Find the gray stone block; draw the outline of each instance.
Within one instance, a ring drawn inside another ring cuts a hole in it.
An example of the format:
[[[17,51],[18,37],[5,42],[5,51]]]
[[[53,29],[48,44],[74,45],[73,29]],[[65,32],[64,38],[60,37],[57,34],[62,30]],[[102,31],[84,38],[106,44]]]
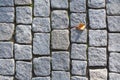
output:
[[[74,44],[76,43],[72,44],[71,49],[71,58],[74,59],[87,60],[86,52],[87,48],[87,45],[83,44]]]
[[[24,7],[16,7],[16,21],[17,25],[18,23],[27,24],[31,24],[32,22],[32,7],[26,6]]]
[[[0,80],[14,80],[14,78],[10,76],[4,76],[0,75]]]
[[[67,30],[53,30],[52,33],[51,43],[52,45],[52,49],[54,49],[67,50],[68,48],[70,43],[69,40],[69,31]]]
[[[70,11],[73,12],[86,12],[86,0],[70,0]]]
[[[120,74],[116,73],[109,73],[109,80],[119,80],[120,78]]]
[[[89,30],[89,45],[92,46],[107,46],[107,31],[105,30]]]
[[[3,23],[8,22],[14,22],[14,7],[0,7],[0,22],[5,22]]]
[[[46,76],[50,75],[50,68],[51,70],[50,63],[50,57],[37,57],[39,58],[34,58],[33,60],[34,72],[36,76]]]
[[[14,72],[15,66],[15,64],[14,59],[0,59],[0,75],[8,75],[6,76],[11,75],[9,76],[14,75],[15,70]]]
[[[30,45],[23,45],[15,44],[14,47],[15,59],[18,60],[31,60],[32,58],[32,46]]]
[[[69,66],[70,63],[69,52],[63,51],[58,51],[56,52],[52,52],[52,69],[55,70],[69,70],[70,68],[70,64]]]
[[[31,43],[32,39],[31,26],[32,25],[17,25],[16,28],[16,37],[15,35],[16,42],[21,43]]]
[[[106,48],[101,48],[89,47],[88,50],[88,54],[89,66],[107,66],[107,54],[106,56],[107,52],[106,54]]]
[[[16,64],[16,72],[15,79],[18,80],[31,80],[32,76],[32,63],[30,62],[21,61],[17,61]]]
[[[71,42],[83,43],[87,43],[87,30],[86,29],[82,31],[75,29],[77,28],[72,28],[71,31]]]
[[[50,80],[50,77],[35,77],[33,78],[31,79],[33,80]]]
[[[14,0],[0,0],[0,6],[8,6],[6,7],[10,6],[14,6]]]
[[[15,0],[15,4],[18,5],[27,5],[32,4],[32,1],[30,0]]]
[[[52,24],[52,28],[55,29],[61,29],[68,28],[69,24],[69,20],[67,11],[63,10],[54,10],[53,12],[52,10],[51,17],[52,22],[51,20]]]
[[[33,43],[33,54],[38,55],[50,55],[50,34],[48,33],[36,33],[34,34]]]
[[[49,16],[50,14],[50,0],[34,0],[34,16]]]
[[[73,76],[72,75],[71,80],[88,80],[88,78],[79,76]]]
[[[86,75],[87,65],[87,61],[82,61],[76,60],[72,60],[72,67],[71,71],[72,75],[76,75],[85,76]]]
[[[52,80],[70,80],[70,73],[69,72],[61,71],[52,71]]]
[[[9,59],[7,58],[12,58],[13,56],[13,42],[0,42],[0,59],[6,58]]]
[[[39,18],[37,17],[33,19],[32,28],[33,31],[36,32],[50,32],[51,31],[50,24],[50,18]]]
[[[89,9],[89,20],[90,28],[95,29],[107,28],[106,27],[106,14],[105,9],[101,9],[97,10],[93,9]]]
[[[107,80],[107,69],[92,69],[94,70],[90,69],[89,74],[90,72],[90,80]]]

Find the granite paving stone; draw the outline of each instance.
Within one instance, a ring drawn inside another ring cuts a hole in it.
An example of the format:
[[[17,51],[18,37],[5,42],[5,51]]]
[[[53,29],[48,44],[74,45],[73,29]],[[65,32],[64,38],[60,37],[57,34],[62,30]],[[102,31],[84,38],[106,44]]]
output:
[[[71,80],[88,80],[88,78],[79,76],[73,76],[72,75]]]
[[[110,72],[109,75],[109,80],[119,80],[120,78],[120,74],[116,73],[114,73]]]
[[[31,79],[33,80],[50,80],[50,77],[35,77],[33,78]]]
[[[15,0],[15,4],[18,5],[27,5],[32,4],[32,0]]]
[[[0,0],[0,6],[14,6],[14,0]]]
[[[0,79],[3,80],[14,80],[14,78],[10,76],[4,76],[0,75]]]

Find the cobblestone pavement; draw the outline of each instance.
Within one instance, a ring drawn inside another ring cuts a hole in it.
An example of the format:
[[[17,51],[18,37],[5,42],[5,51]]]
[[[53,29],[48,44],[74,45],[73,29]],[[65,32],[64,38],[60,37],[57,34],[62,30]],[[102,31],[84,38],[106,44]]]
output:
[[[120,80],[120,22],[120,0],[0,0],[0,80]],[[85,23],[87,28],[82,31],[78,30],[74,27],[80,23]]]

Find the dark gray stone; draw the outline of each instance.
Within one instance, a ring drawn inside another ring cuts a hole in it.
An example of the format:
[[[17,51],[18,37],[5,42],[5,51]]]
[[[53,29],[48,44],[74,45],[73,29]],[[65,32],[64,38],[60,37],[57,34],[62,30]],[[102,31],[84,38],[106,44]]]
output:
[[[15,4],[18,5],[27,5],[32,4],[32,1],[30,0],[15,0]]]
[[[109,76],[109,80],[119,80],[120,78],[120,74],[116,73],[111,73],[110,71]]]
[[[0,0],[0,6],[14,6],[14,0]]]
[[[72,75],[71,80],[88,80],[88,78],[79,76],[73,76]]]

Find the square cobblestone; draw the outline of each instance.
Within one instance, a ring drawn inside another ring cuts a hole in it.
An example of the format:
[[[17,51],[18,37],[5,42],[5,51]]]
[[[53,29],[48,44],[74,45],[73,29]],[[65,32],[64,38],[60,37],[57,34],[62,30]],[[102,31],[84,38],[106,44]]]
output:
[[[27,5],[32,4],[32,0],[15,0],[15,4],[18,5]]]
[[[14,6],[14,0],[0,0],[0,6]]]
[[[110,71],[109,76],[109,80],[119,80],[120,78],[120,74],[116,73],[111,73]]]
[[[88,78],[79,76],[73,76],[72,75],[71,80],[88,80]]]
[[[4,76],[0,75],[0,79],[3,80],[14,80],[14,78],[9,76]]]
[[[33,80],[50,80],[50,77],[35,77],[33,78],[31,79]]]

